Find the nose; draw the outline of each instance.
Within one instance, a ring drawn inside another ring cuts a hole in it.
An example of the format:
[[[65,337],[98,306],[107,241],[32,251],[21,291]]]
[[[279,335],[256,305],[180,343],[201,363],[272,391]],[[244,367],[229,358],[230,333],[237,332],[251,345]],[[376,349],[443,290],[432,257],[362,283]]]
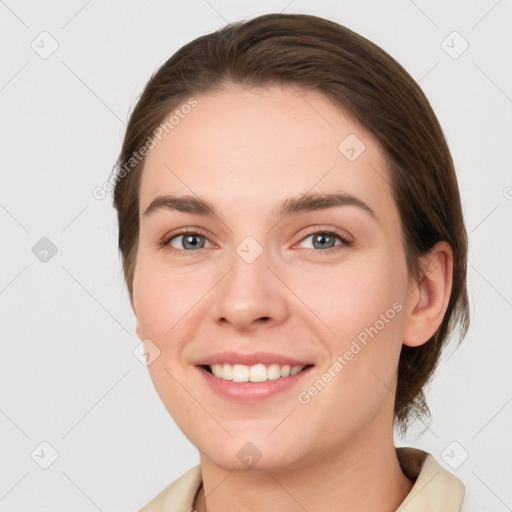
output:
[[[265,325],[269,327],[272,325],[282,323],[288,315],[287,288],[279,278],[279,272],[272,268],[265,253],[260,254],[257,259],[250,263],[244,260],[238,253],[234,252],[231,262],[231,267],[225,276],[215,288],[212,297],[212,306],[210,310],[215,322],[229,324],[238,331],[249,331],[259,326]]]

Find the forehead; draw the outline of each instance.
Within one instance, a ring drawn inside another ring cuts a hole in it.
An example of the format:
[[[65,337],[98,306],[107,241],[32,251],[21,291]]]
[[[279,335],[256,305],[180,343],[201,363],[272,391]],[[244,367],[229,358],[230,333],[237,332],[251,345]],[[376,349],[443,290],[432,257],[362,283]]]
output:
[[[383,154],[378,143],[372,135],[320,92],[279,87],[251,88],[233,86],[225,90],[193,96],[198,103],[174,118],[175,122],[155,140],[156,144],[146,156],[140,190],[140,212],[144,210],[154,197],[165,193],[195,195],[238,208],[249,205],[271,210],[282,198],[312,192],[342,191],[361,197],[371,202],[375,210],[389,208],[391,199],[390,181],[385,166]]]

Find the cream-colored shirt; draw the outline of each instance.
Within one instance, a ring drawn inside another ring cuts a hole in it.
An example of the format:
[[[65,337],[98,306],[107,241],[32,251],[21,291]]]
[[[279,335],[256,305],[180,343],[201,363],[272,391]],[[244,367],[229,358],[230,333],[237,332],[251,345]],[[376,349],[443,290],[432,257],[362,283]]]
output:
[[[397,512],[463,512],[463,500],[465,489],[462,481],[441,466],[431,454],[415,448],[405,447],[395,448],[397,457],[403,472],[415,482],[410,492],[397,510]],[[192,512],[195,499],[202,483],[201,466],[197,464],[172,483],[140,510],[140,512]]]

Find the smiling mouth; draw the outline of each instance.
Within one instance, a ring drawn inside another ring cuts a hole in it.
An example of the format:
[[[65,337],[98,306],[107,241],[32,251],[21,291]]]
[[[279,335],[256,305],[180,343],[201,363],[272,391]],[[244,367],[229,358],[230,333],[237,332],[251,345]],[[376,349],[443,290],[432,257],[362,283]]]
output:
[[[250,366],[239,364],[233,364],[223,363],[225,364],[202,365],[201,368],[220,379],[236,382],[264,382],[268,380],[274,380],[292,377],[313,366],[312,364],[302,366],[298,365],[281,365],[276,363],[267,365],[261,363]]]

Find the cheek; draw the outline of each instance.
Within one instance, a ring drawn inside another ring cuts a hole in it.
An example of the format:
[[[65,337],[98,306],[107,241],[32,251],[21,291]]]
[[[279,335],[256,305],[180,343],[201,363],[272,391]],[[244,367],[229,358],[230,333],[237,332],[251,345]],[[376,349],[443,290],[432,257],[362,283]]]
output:
[[[403,302],[403,292],[406,288],[405,269],[397,259],[382,253],[378,258],[375,254],[367,254],[365,258],[358,258],[346,264],[312,273],[309,277],[305,274],[298,279],[294,286],[298,295],[306,298],[307,305],[328,328],[330,334],[325,338],[330,340],[329,344],[332,349],[344,348],[336,345],[355,337],[378,322],[377,327],[381,330],[383,321],[395,318],[397,306],[393,309],[393,304]],[[386,331],[390,331],[388,327],[391,322],[386,322]]]
[[[174,326],[179,325],[193,308],[199,293],[190,275],[180,277],[179,273],[172,269],[162,269],[156,264],[151,264],[142,256],[138,261],[134,278],[133,293],[137,322],[141,329],[144,337],[162,341],[172,336]]]
[[[332,269],[320,278],[317,274],[314,279],[303,281],[302,295],[308,297],[308,305],[329,329],[321,329],[325,334],[322,339],[329,355],[322,370],[328,383],[324,388],[321,382],[317,387],[323,397],[318,401],[318,405],[336,404],[336,410],[358,410],[362,414],[371,414],[392,388],[402,343],[401,333],[403,328],[404,292],[407,284],[405,266],[394,256],[384,254],[378,258],[373,256],[366,262],[361,261],[337,270]],[[325,283],[323,288],[319,289],[319,283]]]
[[[189,433],[194,430],[194,422],[190,419],[198,416],[197,406],[185,389],[188,376],[177,362],[185,345],[183,328],[188,325],[188,314],[195,303],[193,290],[186,286],[186,280],[177,278],[172,272],[163,272],[154,265],[148,265],[143,257],[138,260],[133,286],[134,300],[137,322],[143,337],[151,340],[160,352],[157,358],[147,367],[156,391],[169,413],[184,432]]]

